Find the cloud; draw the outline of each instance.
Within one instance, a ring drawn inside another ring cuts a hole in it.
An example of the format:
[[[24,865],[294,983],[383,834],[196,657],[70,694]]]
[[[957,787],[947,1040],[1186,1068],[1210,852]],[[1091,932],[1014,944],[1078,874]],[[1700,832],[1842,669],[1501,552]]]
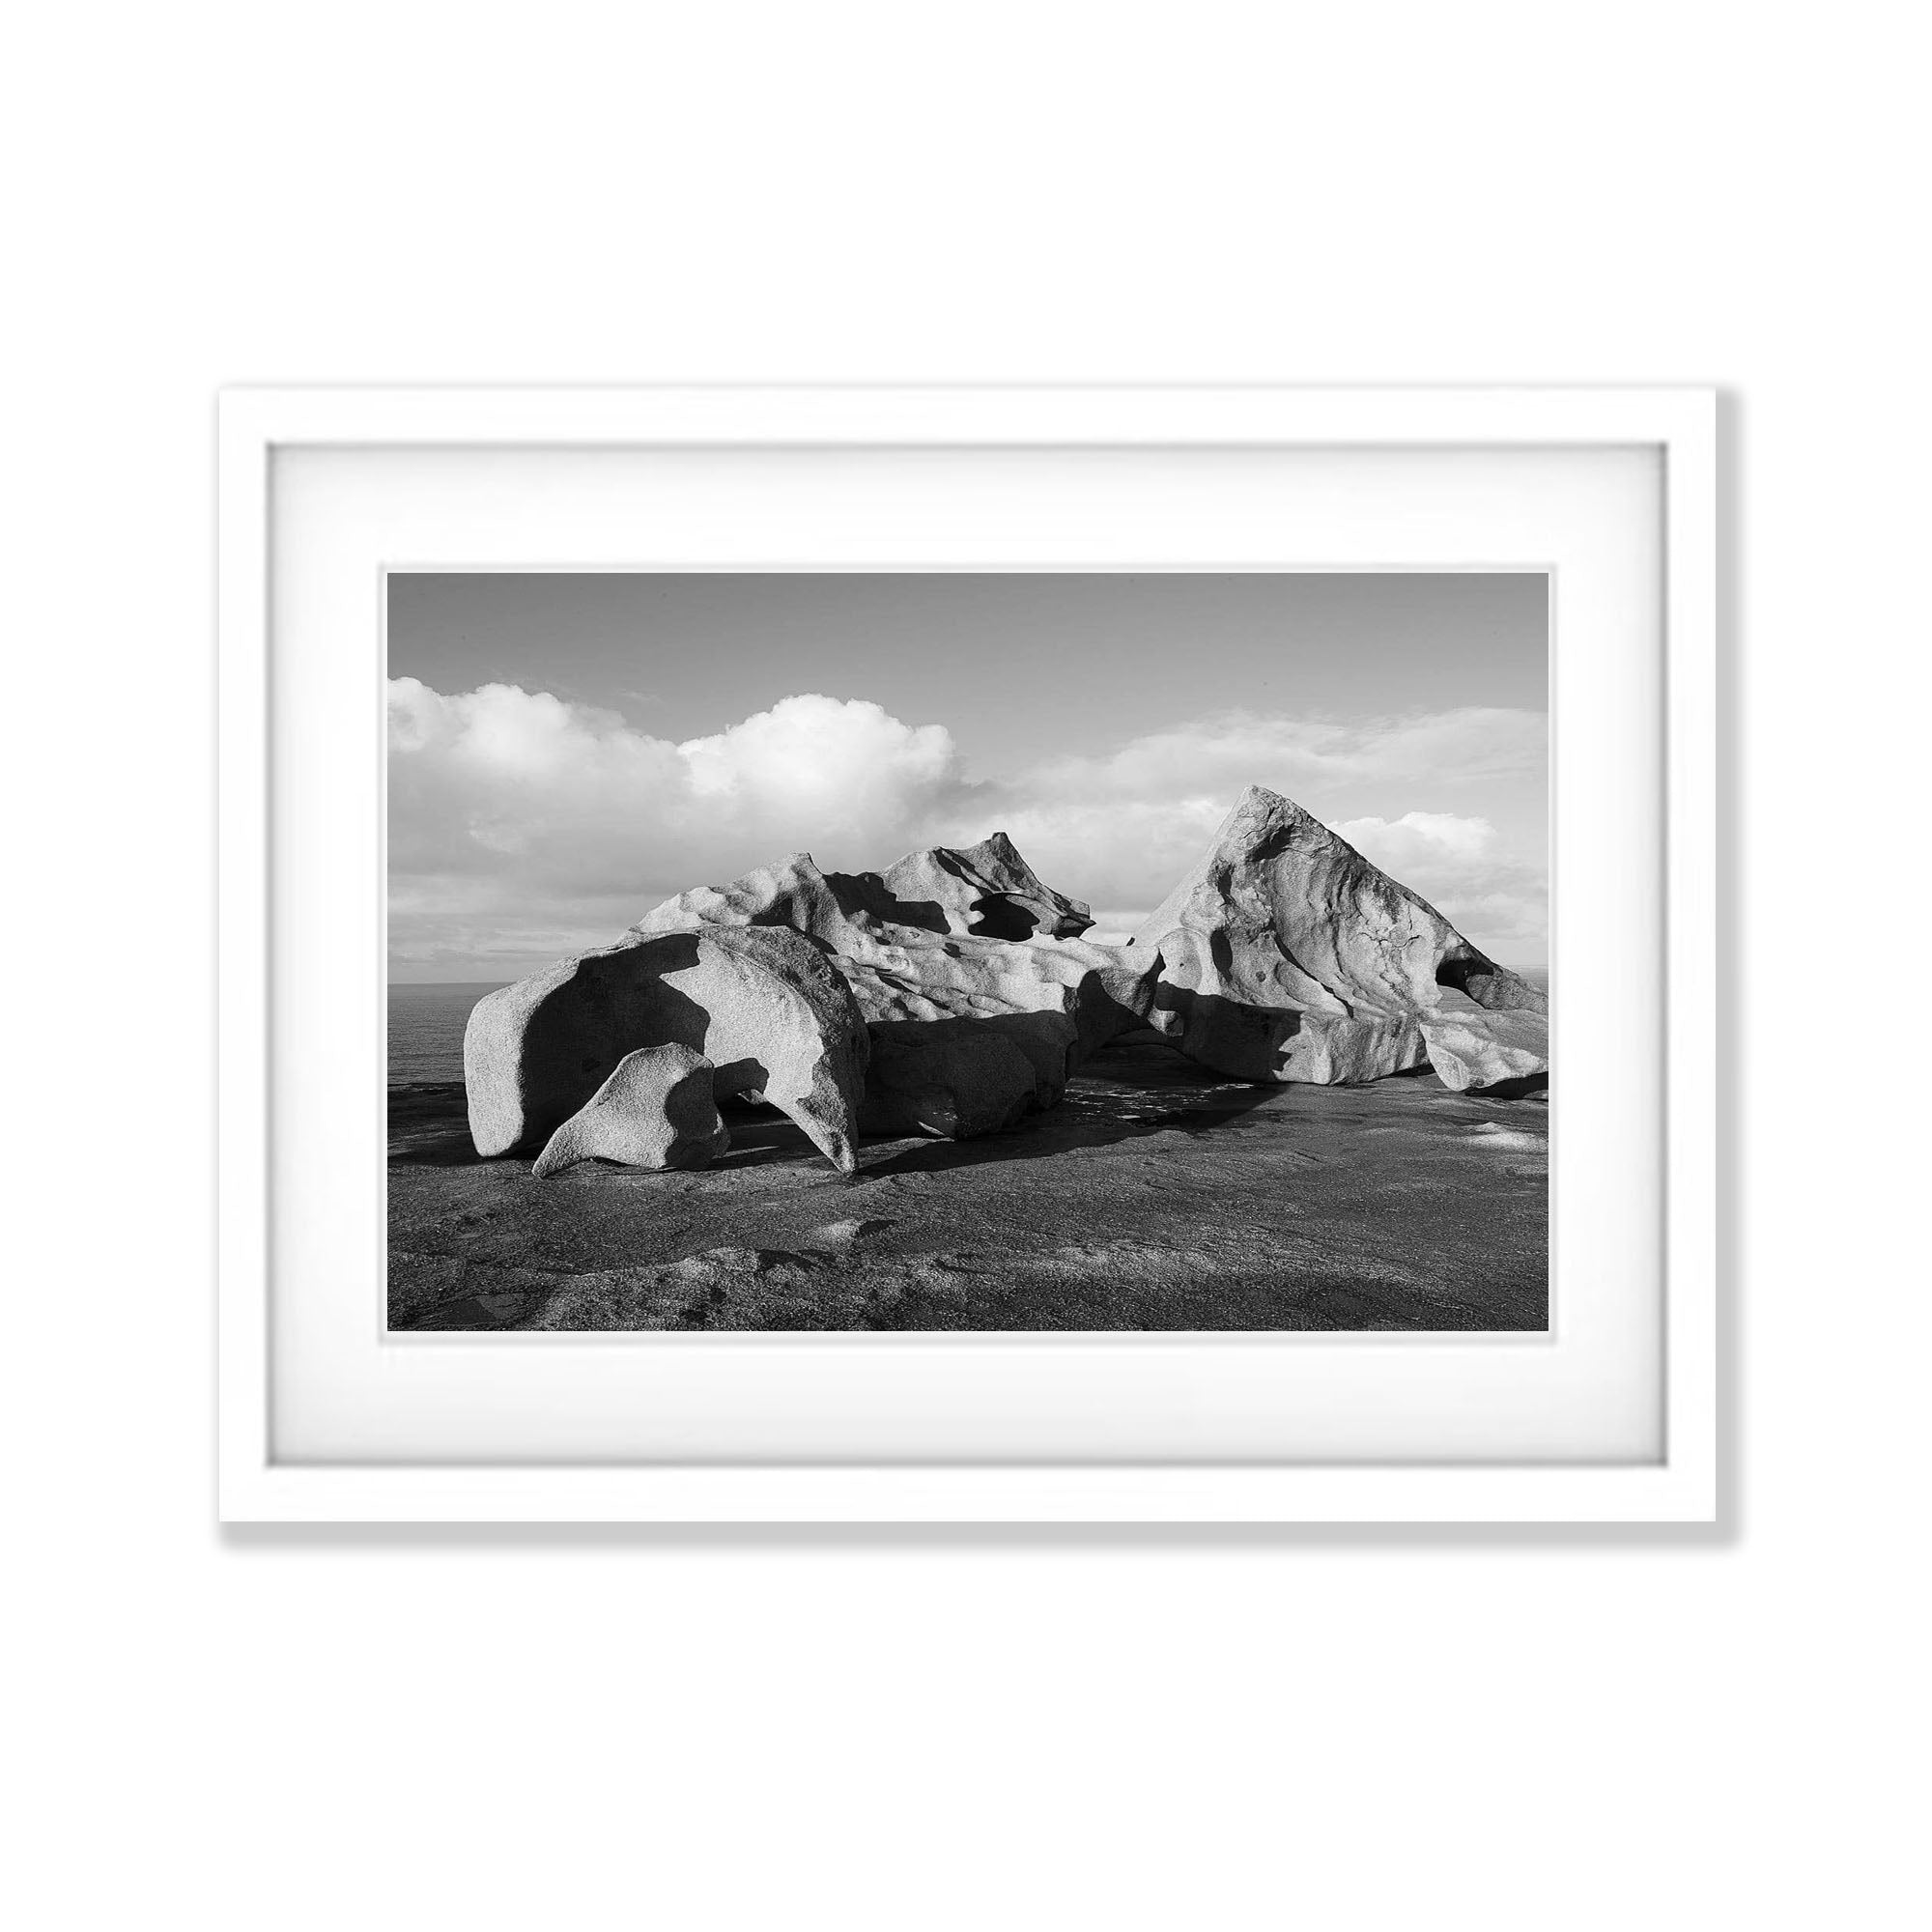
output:
[[[1412,810],[1393,820],[1372,815],[1330,824],[1332,829],[1381,868],[1436,906],[1471,938],[1507,960],[1540,958],[1547,944],[1548,880],[1542,863],[1505,850],[1494,826],[1485,817]]]
[[[1373,815],[1333,824],[1330,828],[1387,870],[1406,864],[1425,863],[1445,858],[1460,861],[1476,860],[1495,846],[1495,829],[1489,819],[1411,810],[1394,821]]]
[[[1002,789],[1006,830],[1044,876],[1098,905],[1146,914],[1202,850],[1236,797],[1249,783],[1266,783],[1332,824],[1356,798],[1423,795],[1447,801],[1505,784],[1538,790],[1548,754],[1547,722],[1540,713],[1470,707],[1427,716],[1351,721],[1288,719],[1232,710],[1135,737],[1103,757],[1065,757],[1037,768]],[[1442,882],[1443,834],[1431,840],[1426,825],[1486,827],[1492,864],[1503,859],[1502,843],[1486,820],[1444,812],[1411,811],[1396,822],[1404,833],[1382,842],[1390,871],[1426,896],[1434,895],[1399,867],[1412,862]],[[1364,829],[1391,821],[1355,818]]]
[[[1232,709],[1136,737],[1102,758],[1066,757],[1030,776],[1052,792],[1179,795],[1189,792],[1232,796],[1252,781],[1311,795],[1342,785],[1429,779],[1455,787],[1540,772],[1548,756],[1547,719],[1540,713],[1490,707],[1466,707],[1435,714],[1350,721],[1283,718]]]
[[[1004,829],[1048,881],[1125,920],[1149,912],[1207,842],[1242,786],[1258,781],[1293,795],[1468,930],[1473,908],[1494,927],[1470,936],[1527,957],[1541,950],[1541,862],[1512,851],[1488,817],[1448,809],[1501,785],[1538,785],[1547,738],[1540,715],[1471,708],[1421,717],[1342,722],[1225,712],[1139,736],[1099,756],[1065,755],[1000,781],[973,779],[944,724],[908,724],[869,701],[801,693],[708,736],[676,742],[635,729],[621,715],[503,683],[447,696],[411,677],[389,686],[390,935],[396,960],[419,972],[512,976],[550,956],[607,941],[657,901],[692,884],[721,882],[791,851],[810,850],[827,867],[878,868],[921,844],[970,842]],[[1363,816],[1362,804],[1423,800],[1397,818]]]
[[[412,677],[389,681],[390,868],[398,874],[473,874],[576,895],[674,889],[700,874],[816,844],[837,850],[969,794],[951,735],[943,725],[908,726],[873,703],[794,696],[712,736],[677,743],[632,729],[620,715],[499,683],[447,697]]]

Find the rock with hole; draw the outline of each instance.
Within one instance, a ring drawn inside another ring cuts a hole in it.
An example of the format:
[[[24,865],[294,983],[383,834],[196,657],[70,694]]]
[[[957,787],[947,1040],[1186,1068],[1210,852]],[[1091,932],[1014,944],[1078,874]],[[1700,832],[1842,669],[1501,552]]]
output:
[[[616,947],[585,953],[488,996],[472,1009],[465,1035],[465,1072],[471,1135],[478,1151],[489,1156],[542,1142],[590,1100],[626,1056],[642,1048],[680,1045],[712,1062],[714,1097],[753,1092],[790,1117],[837,1168],[852,1173],[869,1042],[861,1011],[847,984],[810,938],[781,928],[708,928],[632,936]]]
[[[1135,934],[1130,951],[1159,958],[1151,1022],[1196,1061],[1232,1077],[1273,1082],[1353,1083],[1420,1067],[1429,1055],[1422,1022],[1441,1011],[1450,993],[1489,1010],[1546,1014],[1546,996],[1477,950],[1428,902],[1391,878],[1299,806],[1263,787],[1252,786],[1225,820],[1208,850]]]

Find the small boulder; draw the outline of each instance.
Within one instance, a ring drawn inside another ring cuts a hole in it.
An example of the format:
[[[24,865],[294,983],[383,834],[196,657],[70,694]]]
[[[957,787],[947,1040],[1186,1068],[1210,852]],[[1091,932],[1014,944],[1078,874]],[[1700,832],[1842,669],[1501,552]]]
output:
[[[1086,1057],[1087,1048],[1078,1013],[1043,1009],[993,1015],[964,1024],[985,1028],[1017,1047],[1032,1064],[1036,1079],[1035,1105],[1043,1109],[1057,1105],[1080,1062]]]
[[[918,1134],[940,1138],[962,1139],[1007,1130],[1029,1113],[1058,1098],[1058,1086],[1046,1098],[1041,1067],[1026,1042],[1013,1037],[995,1021],[949,1018],[926,1021],[881,1022],[870,1025],[871,1051],[860,1125],[865,1134],[887,1137]]]
[[[1444,1011],[1423,1015],[1421,1026],[1431,1065],[1446,1086],[1456,1092],[1489,1089],[1507,1083],[1544,1083],[1548,1073],[1548,1022],[1546,1014],[1529,1011]]]
[[[712,1062],[689,1047],[670,1043],[628,1053],[592,1097],[553,1134],[531,1172],[543,1179],[583,1160],[600,1159],[654,1171],[701,1167],[729,1149],[729,1134],[718,1113]]]

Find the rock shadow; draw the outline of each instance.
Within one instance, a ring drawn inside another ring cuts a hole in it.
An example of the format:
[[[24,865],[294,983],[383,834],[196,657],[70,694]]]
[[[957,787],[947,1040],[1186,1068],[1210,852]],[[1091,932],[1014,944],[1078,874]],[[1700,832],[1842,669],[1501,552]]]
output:
[[[849,1180],[828,1176],[841,1187],[887,1176],[1036,1159],[1178,1131],[1200,1137],[1239,1123],[1288,1090],[1276,1085],[1229,1083],[1202,1070],[1198,1081],[1188,1077],[1192,1064],[1161,1040],[1162,1082],[1153,1090],[1134,1080],[1131,1063],[1110,1079],[1105,1048],[1073,1080],[1058,1106],[1031,1114],[1010,1131],[962,1140],[927,1139],[881,1159],[882,1137],[862,1141],[858,1173]],[[400,1167],[455,1168],[495,1164],[477,1153],[469,1137],[463,1083],[418,1083],[389,1091],[389,1164]],[[807,1135],[778,1108],[721,1096],[720,1108],[731,1131],[731,1148],[707,1170],[718,1173],[811,1162],[820,1155]],[[1443,1090],[1440,1099],[1464,1105],[1540,1098],[1548,1090],[1548,1075],[1540,1074],[1463,1094]],[[1425,1064],[1388,1078],[1404,1084],[1435,1078]]]
[[[987,895],[975,899],[970,908],[973,918],[968,929],[971,934],[1022,943],[1033,937],[1041,922],[1033,911],[1005,895]]]
[[[1544,1070],[1518,1078],[1496,1082],[1481,1088],[1466,1090],[1469,1098],[1484,1101],[1530,1098],[1547,1093],[1549,1085],[1549,1073]]]
[[[842,873],[826,871],[822,875],[840,912],[847,920],[862,918],[943,934],[951,930],[945,910],[937,900],[909,900],[899,897],[878,872]]]
[[[932,1139],[884,1159],[867,1159],[864,1147],[854,1183],[906,1173],[929,1173],[994,1163],[1032,1160],[1179,1131],[1197,1137],[1235,1124],[1282,1092],[1277,1086],[1217,1084],[1204,1091],[1177,1090],[1174,1097],[1150,1100],[1135,1092],[1109,1091],[1103,1082],[1082,1083],[1077,1075],[1058,1106],[1030,1115],[1007,1132],[960,1140]]]

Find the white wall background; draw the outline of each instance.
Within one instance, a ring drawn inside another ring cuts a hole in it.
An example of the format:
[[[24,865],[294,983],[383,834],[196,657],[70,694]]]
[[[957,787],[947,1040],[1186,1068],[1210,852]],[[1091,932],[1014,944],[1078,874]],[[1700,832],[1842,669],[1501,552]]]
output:
[[[1341,8],[344,5],[36,8],[8,33],[5,467],[11,1227],[5,1363],[7,1916],[20,1926],[1516,1926],[1899,1925],[1922,1909],[1926,1291],[1921,1236],[1927,431],[1923,61],[1905,7]],[[1732,392],[1731,880],[1736,1522],[1720,1537],[218,1535],[211,1520],[212,390],[233,382],[672,379],[1715,380]]]

